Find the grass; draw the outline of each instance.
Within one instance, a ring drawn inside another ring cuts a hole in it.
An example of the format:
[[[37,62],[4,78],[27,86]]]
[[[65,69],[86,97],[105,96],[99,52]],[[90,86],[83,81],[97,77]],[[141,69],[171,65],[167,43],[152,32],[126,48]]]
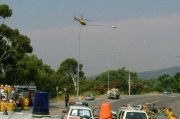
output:
[[[64,94],[59,96],[57,97],[59,98],[55,97],[51,99],[50,98],[50,102],[59,102],[64,101],[65,94],[64,96]],[[70,101],[76,101],[77,97],[76,95],[70,95],[69,100]],[[80,97],[80,100],[85,100],[85,95],[87,93],[83,93],[85,94],[78,96]],[[106,95],[107,94],[100,95],[96,94],[95,97],[96,98],[105,97]]]

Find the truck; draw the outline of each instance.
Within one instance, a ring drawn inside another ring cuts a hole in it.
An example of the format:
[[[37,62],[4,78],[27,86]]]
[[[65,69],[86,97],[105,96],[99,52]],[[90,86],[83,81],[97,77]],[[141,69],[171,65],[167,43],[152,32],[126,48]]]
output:
[[[120,98],[120,94],[119,89],[115,88],[110,89],[112,90],[108,90],[107,94],[108,98],[109,99],[113,98],[114,99],[119,99]]]
[[[14,100],[17,104],[19,107],[21,104],[21,99],[24,98],[29,98],[29,105],[32,105],[33,103],[34,95],[36,91],[36,86],[30,85],[16,85],[15,87],[14,85],[13,92],[12,90]]]

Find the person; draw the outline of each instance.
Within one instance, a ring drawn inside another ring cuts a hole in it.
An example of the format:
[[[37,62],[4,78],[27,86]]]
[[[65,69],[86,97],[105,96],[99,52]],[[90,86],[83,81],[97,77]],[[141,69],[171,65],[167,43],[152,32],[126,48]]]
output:
[[[23,108],[24,110],[28,110],[29,100],[29,98],[27,96],[25,99],[24,97],[23,104]]]
[[[173,113],[172,116],[171,115],[170,119],[176,119],[175,115]]]
[[[12,104],[13,102],[13,107],[14,109],[17,108],[17,105],[13,98],[11,98]]]
[[[0,110],[0,111],[4,112],[5,110],[5,105],[6,107],[5,100],[7,99],[3,98],[0,105],[1,105]]]
[[[68,107],[69,99],[69,95],[66,91],[65,98],[65,106]]]
[[[169,111],[167,119],[170,119],[173,114],[172,109],[170,108],[168,108],[168,113]]]

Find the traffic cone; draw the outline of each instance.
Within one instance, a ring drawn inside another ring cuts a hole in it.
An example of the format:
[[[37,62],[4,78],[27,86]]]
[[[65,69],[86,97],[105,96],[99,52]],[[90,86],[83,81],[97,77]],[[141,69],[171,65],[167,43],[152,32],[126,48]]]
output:
[[[99,119],[112,119],[111,109],[110,108],[110,104],[107,102],[103,103],[102,102],[100,113]]]

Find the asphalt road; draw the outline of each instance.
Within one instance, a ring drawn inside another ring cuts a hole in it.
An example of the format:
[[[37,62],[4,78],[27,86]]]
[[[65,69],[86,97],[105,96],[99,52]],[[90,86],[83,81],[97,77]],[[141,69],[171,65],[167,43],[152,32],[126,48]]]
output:
[[[104,98],[98,99],[94,101],[89,101],[89,107],[93,108],[96,107],[101,107],[101,104],[104,102],[109,102],[112,110],[116,110],[120,108],[121,105],[129,105],[131,106],[140,104],[141,105],[148,103],[155,103],[155,107],[159,109],[159,108],[166,107],[166,108],[168,107],[172,108],[173,113],[175,114],[177,119],[179,119],[180,115],[180,94],[173,94],[169,95],[159,94],[153,94],[149,95],[136,95],[124,96],[124,95],[120,97],[121,98],[116,100],[114,99],[110,99]]]
[[[116,99],[108,99],[107,97],[99,98],[95,98],[97,99],[92,101],[88,101],[89,103],[89,107],[92,108],[100,108],[102,103],[105,102],[109,102],[111,106],[111,110],[115,110],[119,109],[121,105],[129,105],[131,106],[139,104],[144,105],[142,104],[149,103],[155,103],[155,107],[157,108],[168,107],[172,108],[173,113],[175,114],[177,119],[180,119],[180,94],[162,95],[164,94],[153,94],[151,95],[129,95],[131,96],[125,95],[121,96],[120,99],[114,100]],[[8,112],[8,115],[3,115],[3,112],[0,112],[0,119],[38,119],[38,117],[32,117],[32,106],[31,108],[30,106],[28,111],[23,111],[20,109],[18,109],[13,112]],[[63,101],[62,102],[54,103],[50,103],[49,109],[51,117],[43,117],[42,119],[56,118],[56,119],[60,118],[62,114],[62,110],[63,110],[66,108],[64,107],[65,105]],[[86,100],[81,100],[84,101]]]

